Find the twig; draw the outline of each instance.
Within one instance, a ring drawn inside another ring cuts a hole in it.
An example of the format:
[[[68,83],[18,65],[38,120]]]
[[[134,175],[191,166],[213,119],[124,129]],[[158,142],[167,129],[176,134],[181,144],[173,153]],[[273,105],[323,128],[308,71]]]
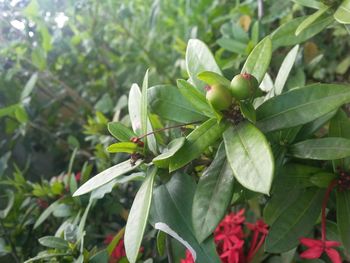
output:
[[[258,15],[259,21],[264,15],[264,9],[263,0],[258,0]]]

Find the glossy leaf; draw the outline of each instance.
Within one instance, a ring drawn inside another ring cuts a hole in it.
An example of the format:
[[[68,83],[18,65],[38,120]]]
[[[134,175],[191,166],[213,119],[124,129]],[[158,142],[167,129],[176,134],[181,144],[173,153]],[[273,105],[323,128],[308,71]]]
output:
[[[226,159],[225,149],[223,144],[221,144],[212,163],[204,172],[199,181],[195,192],[192,209],[192,219],[193,225],[197,239],[201,244],[209,235],[213,233],[215,229],[225,214],[228,206],[232,198],[234,178],[232,170]]]
[[[148,128],[147,126],[149,121],[148,118],[148,70],[147,70],[144,77],[142,86],[141,97],[141,126],[142,134],[146,134],[148,132]],[[144,140],[145,144],[145,147],[147,147],[148,138],[147,136]]]
[[[113,136],[120,141],[124,141],[126,142],[130,141],[130,139],[137,136],[134,132],[120,122],[111,122],[109,123],[108,124],[108,129],[111,135]]]
[[[73,196],[77,196],[85,194],[101,186],[106,184],[112,180],[137,168],[143,161],[141,160],[136,161],[135,165],[131,164],[130,160],[127,160],[123,162],[109,168],[100,173],[93,177],[81,186],[78,189],[73,195]]]
[[[177,138],[170,142],[165,151],[161,154],[155,157],[152,161],[156,166],[164,168],[168,168],[169,164],[170,158],[175,155],[176,152],[182,147],[185,142],[185,138],[183,137],[179,137],[181,138]]]
[[[142,135],[143,130],[142,125],[142,114],[141,110],[142,102],[142,96],[139,88],[137,84],[133,84],[130,90],[129,95],[128,107],[131,124],[132,127],[134,132],[138,135]],[[152,134],[148,136],[147,135],[147,140],[149,149],[154,153],[158,152],[157,151],[155,136]],[[147,119],[147,133],[152,132],[152,127],[150,122],[148,118]]]
[[[201,155],[207,148],[218,140],[222,135],[222,134],[227,127],[227,123],[218,123],[216,119],[209,119],[193,131],[186,137],[186,141],[182,147],[170,160],[170,171],[174,171],[182,167]]]
[[[243,116],[251,122],[254,123],[256,122],[256,112],[254,106],[248,101],[240,101],[240,109]]]
[[[299,242],[299,238],[307,236],[313,228],[315,223],[321,212],[321,207],[324,191],[311,188],[309,188],[302,193],[301,193],[295,201],[286,207],[283,213],[278,216],[270,227],[269,233],[265,242],[265,251],[272,253],[279,253],[288,251],[297,246]]]
[[[319,1],[315,0],[291,0],[294,2],[302,6],[308,7],[310,8],[319,9],[325,6],[324,5],[324,4]]]
[[[297,36],[303,31],[309,27],[321,16],[331,7],[327,6],[324,6],[314,13],[310,15],[304,20],[303,21],[297,28],[295,32],[296,37]]]
[[[220,260],[217,254],[213,238],[209,238],[201,244],[198,243],[195,236],[191,218],[192,202],[194,196],[195,184],[194,180],[186,174],[176,173],[171,178],[169,182],[156,188],[154,192],[150,220],[152,225],[156,228],[168,234],[184,245],[191,253],[196,262],[207,263],[220,263]]]
[[[231,127],[225,131],[223,135],[227,158],[235,176],[241,185],[253,191],[262,193],[269,194],[273,177],[274,169],[274,160],[270,146],[265,137],[255,126],[250,123],[246,122],[235,127]]]
[[[270,63],[272,51],[272,45],[270,37],[265,37],[264,39],[259,42],[251,52],[248,57],[241,71],[241,73],[248,73],[254,76],[258,81],[260,83],[263,79]]]
[[[300,142],[293,145],[289,148],[289,154],[294,157],[306,159],[323,160],[334,160],[350,156],[350,140],[342,138],[334,137],[327,137],[329,138],[312,139]]]
[[[202,120],[205,118],[200,111],[194,108],[182,95],[176,87],[169,85],[159,85],[153,87],[149,89],[149,96],[150,110],[154,113],[165,119],[182,123],[187,123],[195,121]]]
[[[205,84],[196,77],[201,72],[206,71],[210,71],[215,72],[222,75],[221,71],[216,62],[211,52],[205,43],[197,39],[190,39],[187,46],[186,55],[186,62],[187,72],[191,80],[196,88],[199,92],[204,93],[204,88]]]
[[[207,101],[205,96],[200,92],[192,85],[188,82],[181,79],[177,81],[178,88],[180,92],[183,96],[195,109],[208,117],[215,117],[215,113],[212,110]]]
[[[39,240],[38,240],[40,244],[46,247],[58,249],[67,250],[69,249],[69,242],[61,238],[53,236],[46,236],[39,238]]]
[[[126,153],[132,153],[139,152],[143,149],[136,144],[132,142],[119,142],[121,143],[116,143],[112,144],[107,147],[107,151],[111,153],[117,153],[121,152]]]
[[[149,212],[151,204],[153,189],[153,185],[157,170],[155,167],[148,169],[147,175],[145,180],[138,191],[133,202],[128,218],[125,229],[125,234],[124,239],[125,245],[125,249],[128,260],[132,263],[136,262],[137,258],[148,219]]]
[[[257,110],[257,126],[265,132],[292,127],[312,121],[340,107],[341,105],[350,101],[350,90],[349,86],[332,84],[314,84],[303,88],[295,89],[272,98],[263,103]]]
[[[275,95],[280,95],[282,92],[289,75],[292,68],[295,62],[298,52],[299,49],[299,45],[296,45],[294,48],[289,51],[282,63],[277,75],[274,86],[276,86],[275,87],[274,91]]]
[[[198,79],[199,79],[206,83],[210,85],[215,85],[219,84],[223,86],[228,87],[230,86],[230,81],[221,75],[217,73],[208,71],[203,71],[197,75]]]
[[[335,13],[334,12],[334,17],[339,23],[346,24],[350,24],[350,0],[344,0],[341,4],[337,9]]]
[[[333,22],[334,20],[332,16],[323,15],[316,20],[313,24],[302,32],[297,36],[295,36],[295,32],[300,23],[306,18],[304,17],[299,17],[292,20],[282,25],[275,31],[271,34],[271,38],[273,45],[273,51],[279,47],[284,46],[289,46],[299,44],[309,39],[323,30]]]
[[[58,201],[53,202],[50,206],[45,209],[36,221],[33,228],[35,229],[43,223],[56,209],[59,205],[60,204],[59,201],[61,200],[56,200]]]
[[[350,191],[339,191],[338,189],[337,194],[336,208],[337,218],[337,222],[339,233],[341,239],[342,245],[343,243],[345,253],[349,256],[350,256],[350,223],[349,225],[350,219]]]

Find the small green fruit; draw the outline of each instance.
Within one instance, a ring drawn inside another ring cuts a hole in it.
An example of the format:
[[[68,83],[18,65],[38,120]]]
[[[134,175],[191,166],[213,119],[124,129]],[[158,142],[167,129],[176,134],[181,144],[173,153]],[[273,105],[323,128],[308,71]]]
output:
[[[219,111],[225,110],[227,109],[231,106],[232,102],[232,97],[229,90],[223,86],[221,85],[213,85],[211,86],[207,86],[206,88],[207,92],[206,94],[206,98],[213,107],[215,109]]]
[[[258,82],[256,78],[252,75],[247,73],[243,73],[243,74],[236,75],[232,80],[231,82],[230,89],[232,96],[236,98],[236,99],[243,100],[247,99],[251,97],[256,97],[257,94],[259,90],[258,86]]]

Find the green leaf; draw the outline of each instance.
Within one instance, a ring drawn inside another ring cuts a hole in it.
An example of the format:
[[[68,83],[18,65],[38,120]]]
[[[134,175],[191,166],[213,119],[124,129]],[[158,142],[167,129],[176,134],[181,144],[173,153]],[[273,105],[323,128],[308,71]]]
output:
[[[274,86],[275,86],[274,92],[276,96],[281,94],[289,75],[292,68],[295,62],[298,53],[299,47],[297,44],[294,48],[289,51],[282,63],[277,75]]]
[[[169,85],[158,85],[150,88],[148,92],[149,96],[150,110],[164,119],[178,122],[182,123],[186,123],[201,120],[205,118],[201,112],[193,107],[182,95],[176,87]]]
[[[346,24],[350,24],[350,0],[344,0],[341,4],[337,9],[335,13],[334,12],[334,17],[339,23]]]
[[[47,208],[46,208],[36,221],[33,228],[35,229],[41,225],[54,211],[58,208],[60,204],[60,200],[58,200],[54,202]]]
[[[334,137],[328,137],[330,138],[313,139],[307,140],[297,143],[293,145],[289,148],[289,154],[294,157],[306,159],[323,160],[334,160],[350,156],[350,140],[342,138]]]
[[[302,32],[297,36],[295,36],[295,32],[300,23],[306,18],[304,17],[299,17],[281,25],[278,29],[271,34],[271,38],[273,45],[273,51],[279,47],[284,46],[289,46],[299,44],[309,39],[323,30],[328,26],[334,21],[332,16],[329,16],[325,14],[317,19],[313,24]]]
[[[29,259],[25,261],[24,262],[24,263],[28,263],[37,261],[41,261],[43,260],[47,261],[47,259],[52,258],[57,258],[72,255],[69,253],[51,253],[45,252],[35,257]],[[98,262],[101,263],[103,262]]]
[[[315,0],[291,0],[294,2],[302,6],[303,6],[315,9],[319,9],[325,6],[324,4],[319,1]]]
[[[241,112],[245,118],[249,120],[250,122],[255,123],[256,121],[256,112],[254,106],[248,101],[240,101],[239,104],[240,104],[240,108]]]
[[[210,85],[215,85],[219,84],[225,86],[225,87],[229,87],[230,85],[230,81],[221,75],[217,73],[208,71],[203,71],[197,75],[198,79],[199,79],[206,83]]]
[[[24,99],[29,96],[32,92],[34,88],[38,78],[38,73],[34,73],[28,81],[25,86],[21,94],[20,100],[22,101]]]
[[[155,157],[152,161],[156,166],[163,168],[168,168],[169,166],[169,159],[173,156],[174,156],[177,151],[183,146],[185,142],[185,138],[183,137],[179,137],[181,138],[177,138],[170,142],[165,151],[161,154]]]
[[[302,32],[309,27],[321,16],[331,7],[327,6],[324,6],[314,13],[310,15],[304,20],[303,21],[297,28],[295,32],[296,37],[297,36]]]
[[[225,214],[228,206],[232,198],[234,178],[232,171],[226,159],[224,143],[222,143],[218,150],[214,159],[210,166],[205,170],[198,183],[194,197],[192,209],[192,220],[195,233],[197,239],[201,244],[209,235],[213,233],[215,229]]]
[[[321,212],[321,207],[324,191],[312,188],[307,188],[304,192],[300,194],[294,202],[286,206],[286,208],[275,220],[271,226],[265,242],[265,251],[272,253],[279,253],[288,251],[297,246],[299,242],[299,238],[307,236],[313,228],[315,223]]]
[[[205,96],[201,93],[192,85],[188,82],[180,79],[181,80],[177,80],[177,82],[178,88],[180,92],[195,109],[206,116],[210,118],[215,117],[215,114],[209,105],[207,101]]]
[[[62,238],[57,237],[53,236],[46,236],[39,238],[39,240],[38,240],[40,244],[46,247],[58,249],[67,250],[69,249],[69,245],[68,241],[67,241]]]
[[[120,153],[118,152],[129,153],[142,152],[142,148],[141,148],[136,144],[132,142],[118,142],[120,143],[115,143],[110,145],[107,147],[107,151],[111,153]]]
[[[111,135],[113,136],[120,141],[123,141],[128,142],[133,137],[137,137],[137,135],[131,130],[120,122],[111,122],[109,123],[108,124],[108,129]]]
[[[89,259],[89,263],[108,263],[109,258],[108,255],[108,251],[107,253],[106,249],[104,249],[98,252]]]
[[[6,202],[6,207],[0,210],[0,219],[5,219],[11,210],[14,204],[15,199],[15,195],[14,191],[8,190],[10,189],[5,189],[5,195],[1,196],[0,199],[2,205]],[[5,202],[2,200],[1,199],[6,196],[6,200]]]
[[[147,175],[145,180],[138,191],[133,202],[128,218],[125,229],[125,234],[124,239],[125,245],[125,249],[128,260],[132,263],[136,262],[139,251],[144,233],[147,223],[152,198],[154,178],[156,177],[157,168],[153,167],[147,171]]]
[[[346,256],[350,256],[350,223],[349,225],[350,219],[350,191],[342,191],[338,190],[337,193],[337,197],[336,202],[337,206],[336,210],[337,216],[337,223],[341,241],[344,247],[344,252],[348,255]]]
[[[303,88],[295,89],[272,98],[263,103],[257,110],[257,126],[265,132],[287,128],[310,122],[336,109],[342,105],[350,101],[350,90],[349,86],[332,84],[313,84]]]
[[[218,45],[228,51],[242,55],[245,55],[247,51],[246,52],[247,47],[247,43],[245,43],[226,37],[221,37],[216,41]]]
[[[350,139],[350,120],[346,112],[345,112],[341,109],[339,109],[337,113],[335,115],[331,120],[329,126],[329,136],[332,137],[340,137],[348,139]],[[346,169],[349,167],[350,163],[350,158],[343,158],[345,159],[335,160],[333,162],[333,167],[338,167]]]
[[[201,155],[207,148],[218,140],[228,125],[225,123],[218,123],[216,119],[209,119],[193,131],[186,137],[186,141],[182,147],[170,160],[170,171],[174,171],[182,167]]]
[[[157,249],[158,253],[160,256],[164,256],[165,255],[166,243],[166,239],[167,235],[166,233],[162,231],[158,231],[157,236]]]
[[[131,164],[130,160],[127,160],[123,162],[109,168],[100,173],[93,177],[81,186],[73,195],[74,197],[85,194],[107,183],[116,178],[137,168],[143,161],[141,160],[136,161],[135,165]]]
[[[270,146],[265,137],[252,123],[244,122],[235,127],[231,127],[225,131],[223,135],[226,151],[227,158],[235,176],[239,183],[250,190],[266,194],[269,194],[273,177],[274,169],[274,160]]]
[[[140,90],[137,84],[133,84],[130,90],[129,95],[129,99],[128,104],[129,114],[133,131],[138,135],[143,135],[143,133],[142,122],[143,122],[141,113],[142,97]],[[156,142],[154,134],[150,134],[147,138],[148,146],[150,150],[154,153],[158,153],[157,152]],[[149,133],[153,131],[151,124],[148,118],[147,119],[147,133]]]
[[[125,228],[122,228],[114,237],[110,244],[108,245],[106,249],[108,253],[108,254],[110,257],[121,239],[123,238],[125,232]]]
[[[28,118],[28,116],[26,110],[21,106],[20,106],[16,108],[15,112],[15,116],[17,120],[21,123],[23,123],[27,122]]]
[[[267,71],[268,67],[270,63],[272,51],[272,45],[270,37],[268,36],[259,42],[251,52],[248,57],[241,71],[243,73],[248,73],[252,75],[257,79],[260,84],[262,81]]]
[[[204,93],[204,88],[205,84],[196,77],[201,72],[206,71],[210,71],[215,72],[222,75],[221,71],[216,62],[211,52],[205,43],[197,39],[190,39],[187,46],[186,55],[186,65],[188,74],[191,80],[196,88],[199,92]]]
[[[195,182],[188,174],[176,173],[171,178],[169,182],[156,188],[154,192],[150,218],[151,223],[155,228],[164,232],[171,236],[184,245],[192,254],[196,262],[207,263],[220,263],[220,260],[216,253],[215,245],[212,238],[209,238],[201,244],[198,243],[195,236],[191,218],[192,202],[194,196]]]
[[[148,73],[149,71],[147,70],[144,77],[142,86],[141,97],[141,126],[142,134],[146,134],[148,132],[148,128],[147,126],[149,121],[148,120]],[[147,137],[144,139],[145,143],[145,147],[147,147],[147,141],[148,141]]]

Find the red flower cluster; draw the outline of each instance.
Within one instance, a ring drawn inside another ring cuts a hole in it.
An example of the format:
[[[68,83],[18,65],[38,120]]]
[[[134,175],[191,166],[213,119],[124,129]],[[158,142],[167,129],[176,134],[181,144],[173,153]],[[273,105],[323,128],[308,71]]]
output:
[[[236,213],[231,213],[222,220],[214,232],[214,240],[222,263],[250,263],[264,242],[265,238],[268,233],[268,227],[262,220],[258,220],[255,224],[249,223],[245,223],[245,218],[244,216],[245,210],[243,209]],[[248,249],[248,253],[245,257],[244,250],[244,245],[247,244],[245,237],[247,237],[244,231],[244,224],[251,232],[250,248]],[[186,259],[181,260],[181,263],[194,263],[191,253],[186,250]]]
[[[116,263],[124,257],[126,256],[126,254],[124,246],[124,241],[122,238],[118,243],[117,245],[113,251],[109,260],[109,263]],[[111,235],[107,235],[104,241],[105,244],[107,244],[111,243],[114,237],[114,236],[110,234]]]

